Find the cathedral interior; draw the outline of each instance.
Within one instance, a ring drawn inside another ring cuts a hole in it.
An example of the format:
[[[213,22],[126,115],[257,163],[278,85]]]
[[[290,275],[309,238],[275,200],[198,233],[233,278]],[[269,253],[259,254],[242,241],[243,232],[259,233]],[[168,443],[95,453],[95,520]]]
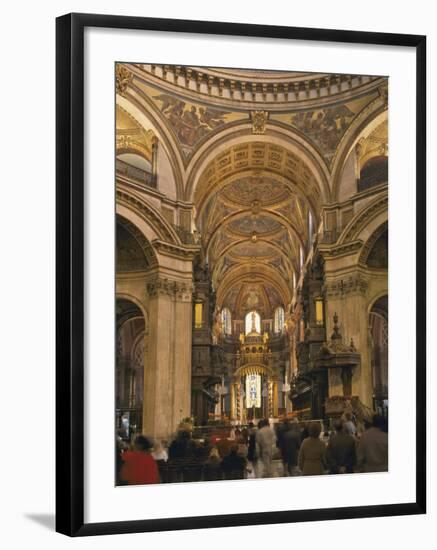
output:
[[[328,419],[351,407],[356,415],[388,414],[388,80],[379,76],[285,72],[124,63],[115,67],[116,113],[116,426],[167,440],[185,420],[201,427],[215,422],[241,425],[262,418]]]

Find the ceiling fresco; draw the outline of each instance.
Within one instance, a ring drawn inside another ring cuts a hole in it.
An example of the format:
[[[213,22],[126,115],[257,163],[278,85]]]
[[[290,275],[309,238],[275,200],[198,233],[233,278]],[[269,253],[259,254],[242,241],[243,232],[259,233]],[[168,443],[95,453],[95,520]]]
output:
[[[227,230],[237,235],[250,236],[255,233],[261,235],[275,233],[282,229],[282,225],[267,215],[259,214],[261,215],[252,215],[233,221],[227,226]]]
[[[379,88],[384,86],[383,78],[375,77],[364,77],[356,75],[337,75],[232,69],[196,68],[138,64],[125,66],[127,71],[133,71],[133,76],[127,87],[135,87],[160,114],[176,139],[185,162],[189,160],[200,145],[213,135],[223,130],[228,124],[240,121],[250,122],[256,105],[248,105],[246,99],[251,98],[252,102],[267,104],[266,120],[295,128],[310,141],[330,166],[337,147],[346,130],[361,111],[381,94]],[[238,95],[233,92],[238,81],[240,91]],[[314,107],[317,103],[323,107]]]
[[[241,112],[236,112],[196,102],[179,95],[169,93],[138,81],[137,85],[147,99],[163,117],[177,142],[185,162],[196,151],[198,146],[214,133],[220,131],[228,123],[248,118],[248,114]]]
[[[222,192],[223,199],[235,204],[248,206],[252,205],[254,201],[258,201],[262,207],[285,201],[289,198],[290,192],[283,184],[269,177],[251,176],[235,182],[226,186]]]
[[[351,102],[336,105],[322,109],[300,111],[292,114],[287,113],[275,114],[271,115],[271,119],[280,121],[286,124],[290,124],[304,134],[319,150],[329,165],[335,153],[337,147],[344,134],[356,116],[372,101],[379,96],[378,92],[374,92],[364,97]]]

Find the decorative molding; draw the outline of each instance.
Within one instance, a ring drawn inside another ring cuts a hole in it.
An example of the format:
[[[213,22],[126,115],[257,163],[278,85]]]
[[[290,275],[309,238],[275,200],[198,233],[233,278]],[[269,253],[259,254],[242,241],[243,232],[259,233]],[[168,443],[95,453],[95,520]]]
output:
[[[129,66],[137,78],[161,86],[163,89],[189,97],[201,98],[205,101],[214,100],[216,104],[225,105],[237,104],[241,108],[253,108],[260,104],[266,104],[276,109],[310,107],[316,104],[328,105],[340,101],[346,101],[352,98],[366,93],[380,84],[382,78],[360,75],[299,73],[279,71],[244,71],[171,65],[133,64]]]
[[[383,196],[384,197],[379,198],[372,203],[364,210],[359,212],[351,221],[347,226],[340,237],[340,242],[343,243],[348,241],[357,236],[362,228],[372,219],[381,212],[388,209],[388,193]]]
[[[353,294],[358,294],[364,296],[367,294],[368,286],[368,281],[359,274],[355,274],[347,277],[326,282],[324,286],[324,293],[327,298],[335,298]]]
[[[384,232],[388,230],[388,221],[385,221],[375,230],[367,241],[364,245],[359,258],[359,263],[366,265],[370,253],[374,245],[378,239]]]
[[[148,281],[146,286],[149,297],[165,296],[173,298],[178,301],[187,302],[191,302],[194,287],[192,283],[184,281],[179,281],[170,279],[158,275]]]
[[[326,247],[320,244],[319,250],[323,257],[338,257],[353,254],[362,248],[363,243],[360,239],[356,241],[350,242],[336,246],[330,247]]]
[[[186,260],[193,260],[196,255],[200,250],[200,246],[196,245],[189,245],[185,246],[177,245],[167,242],[156,239],[152,241],[153,248],[159,253],[164,255]]]
[[[132,83],[133,78],[133,74],[126,67],[122,65],[117,63],[115,69],[115,79],[116,93],[121,94],[119,95],[125,96],[127,91],[128,86]]]
[[[137,213],[157,232],[160,238],[176,245],[182,244],[177,233],[170,225],[161,214],[157,212],[154,208],[143,201],[138,197],[116,188],[116,201]]]
[[[268,111],[256,110],[258,111],[251,111],[252,133],[258,135],[265,134],[266,126],[268,118]]]

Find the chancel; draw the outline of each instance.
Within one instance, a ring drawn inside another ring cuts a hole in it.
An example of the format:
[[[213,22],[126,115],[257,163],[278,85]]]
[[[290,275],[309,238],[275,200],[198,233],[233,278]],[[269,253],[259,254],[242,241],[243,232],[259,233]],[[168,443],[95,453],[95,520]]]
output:
[[[169,445],[179,432],[188,432],[203,441],[266,420],[274,427],[284,422],[319,422],[328,432],[336,420],[351,416],[358,427],[370,422],[373,416],[388,417],[388,83],[386,77],[122,63],[116,65],[116,419],[118,436],[129,443],[138,433]]]

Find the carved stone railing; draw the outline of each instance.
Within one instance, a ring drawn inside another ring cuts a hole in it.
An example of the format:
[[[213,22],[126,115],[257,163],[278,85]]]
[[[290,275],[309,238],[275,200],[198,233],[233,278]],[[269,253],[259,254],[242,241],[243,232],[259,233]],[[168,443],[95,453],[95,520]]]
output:
[[[152,174],[148,172],[137,167],[131,165],[125,162],[120,159],[116,159],[116,170],[117,174],[121,175],[150,187],[156,188],[156,177]]]

